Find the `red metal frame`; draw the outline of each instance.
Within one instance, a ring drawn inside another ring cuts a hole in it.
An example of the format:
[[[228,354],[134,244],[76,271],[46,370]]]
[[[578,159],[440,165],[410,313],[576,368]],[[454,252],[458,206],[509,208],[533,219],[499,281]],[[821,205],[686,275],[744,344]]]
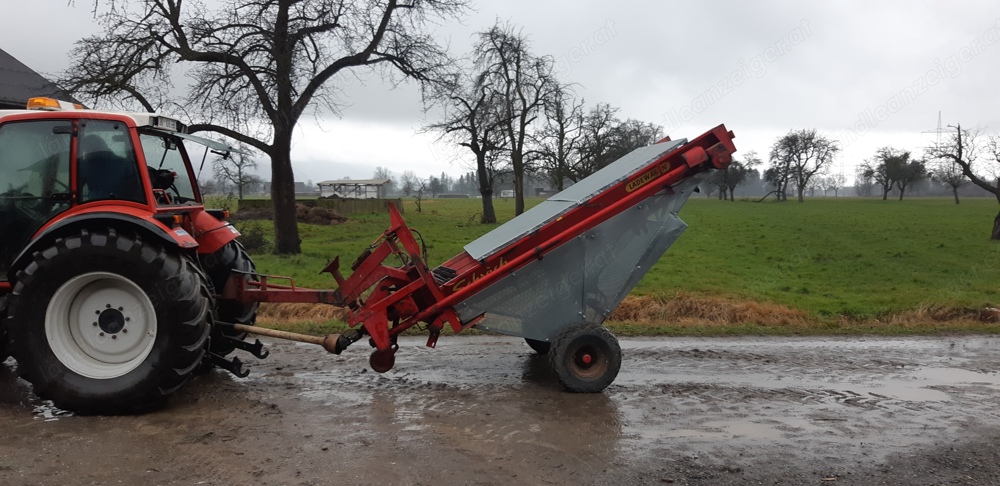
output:
[[[420,252],[420,248],[398,210],[390,204],[390,226],[352,265],[353,274],[346,278],[341,275],[339,257],[333,260],[323,271],[331,273],[339,287],[335,290],[317,290],[270,284],[264,275],[258,283],[234,275],[226,286],[222,297],[247,302],[320,302],[349,308],[347,321],[352,328],[361,325],[379,351],[390,352],[396,335],[421,322],[426,323],[430,334],[427,345],[434,348],[440,330],[447,324],[456,332],[475,324],[483,315],[463,323],[454,310],[454,306],[535,259],[539,259],[562,244],[659,192],[707,168],[726,169],[736,149],[732,141],[735,136],[722,125],[708,132],[651,162],[633,176],[596,195],[589,201],[481,261],[476,261],[465,251],[443,264],[456,272],[456,276],[439,286]],[[398,257],[402,265],[386,265],[386,259]]]

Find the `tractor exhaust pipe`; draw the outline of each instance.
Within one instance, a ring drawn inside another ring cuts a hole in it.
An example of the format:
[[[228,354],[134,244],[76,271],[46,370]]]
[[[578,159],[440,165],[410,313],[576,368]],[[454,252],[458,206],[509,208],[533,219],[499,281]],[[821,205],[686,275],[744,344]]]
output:
[[[340,354],[343,350],[357,339],[352,340],[350,336],[338,334],[331,334],[324,336],[315,336],[296,333],[240,324],[231,324],[236,331],[271,337],[275,338],[319,345],[329,352],[335,354]]]

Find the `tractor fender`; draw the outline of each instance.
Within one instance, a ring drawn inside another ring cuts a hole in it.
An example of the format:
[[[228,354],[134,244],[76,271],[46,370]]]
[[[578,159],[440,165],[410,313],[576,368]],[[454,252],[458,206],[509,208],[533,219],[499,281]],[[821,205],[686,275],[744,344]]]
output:
[[[240,232],[230,223],[219,219],[209,211],[195,211],[190,214],[193,224],[195,236],[198,242],[198,254],[213,254],[233,240],[240,236]]]
[[[133,231],[147,238],[160,241],[169,247],[174,247],[192,251],[198,247],[198,243],[188,232],[181,228],[170,229],[154,219],[151,214],[147,216],[136,215],[118,212],[95,211],[77,214],[64,218],[45,227],[39,232],[32,239],[18,255],[9,268],[8,275],[12,276],[30,262],[35,251],[43,247],[48,241],[84,228],[99,226]]]

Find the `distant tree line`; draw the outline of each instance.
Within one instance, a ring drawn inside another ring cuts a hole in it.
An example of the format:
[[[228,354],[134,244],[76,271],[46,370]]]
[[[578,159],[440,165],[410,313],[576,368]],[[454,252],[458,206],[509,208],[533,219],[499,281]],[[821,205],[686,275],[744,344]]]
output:
[[[924,150],[923,157],[919,158],[909,151],[889,146],[878,148],[874,154],[856,167],[853,191],[859,197],[880,197],[885,201],[892,195],[902,201],[907,194],[936,195],[949,195],[960,205],[960,195],[994,196],[1000,204],[1000,135],[984,135],[982,128],[964,129],[959,125],[949,127],[947,138]],[[758,180],[756,168],[761,162],[752,152],[734,162],[729,169],[715,174],[708,185],[709,194],[718,191],[720,199],[734,199],[735,188],[744,184],[760,190],[761,183],[767,192],[764,198],[773,195],[776,201],[787,201],[788,191],[794,191],[800,203],[806,195],[814,196],[818,190],[836,196],[845,188],[846,178],[843,174],[829,174],[833,160],[840,150],[838,142],[820,134],[814,129],[791,130],[774,142],[768,157],[769,166],[763,171],[763,181]],[[1000,240],[1000,211],[994,218],[991,239]]]

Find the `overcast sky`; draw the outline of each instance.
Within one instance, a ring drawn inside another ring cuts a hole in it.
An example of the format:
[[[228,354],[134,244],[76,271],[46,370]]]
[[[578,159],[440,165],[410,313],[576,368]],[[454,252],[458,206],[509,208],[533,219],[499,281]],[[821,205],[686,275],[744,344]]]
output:
[[[561,81],[578,83],[577,92],[591,105],[602,101],[621,108],[620,115],[662,125],[672,138],[692,138],[722,122],[736,133],[739,155],[754,149],[765,159],[773,140],[792,129],[815,128],[843,146],[834,168],[852,179],[854,166],[886,144],[920,154],[933,138],[940,110],[944,124],[982,125],[991,133],[1000,133],[1000,1],[851,1],[826,2],[780,1],[659,2],[649,1],[505,1],[477,2],[461,23],[438,26],[435,31],[457,56],[467,53],[475,32],[491,27],[497,18],[513,21],[530,37],[535,53],[555,56]],[[407,85],[392,91],[375,79],[345,86],[343,117],[303,118],[292,153],[297,181],[371,177],[375,165],[389,166],[396,174],[409,169],[425,176],[468,171],[460,152],[435,141],[434,136],[415,133],[424,120],[417,88]],[[73,41],[97,31],[88,0],[68,6],[66,0],[1,0],[0,47],[42,74],[58,73],[66,67]]]

